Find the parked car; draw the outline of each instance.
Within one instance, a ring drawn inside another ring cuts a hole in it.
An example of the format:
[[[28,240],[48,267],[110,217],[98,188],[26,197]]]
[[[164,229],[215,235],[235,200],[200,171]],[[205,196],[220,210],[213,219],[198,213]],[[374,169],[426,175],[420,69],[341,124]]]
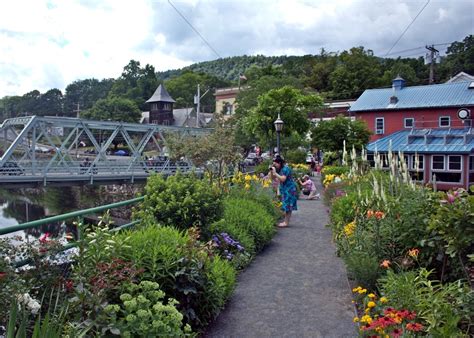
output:
[[[124,150],[119,150],[115,152],[114,155],[119,156],[129,156],[129,155],[128,151]]]
[[[257,165],[262,162],[262,158],[255,153],[251,152],[250,152],[244,160],[243,163],[246,166],[253,166]]]
[[[12,176],[23,175],[24,173],[24,169],[20,167],[17,163],[13,162],[5,162],[1,168],[0,166],[0,175],[7,175]]]

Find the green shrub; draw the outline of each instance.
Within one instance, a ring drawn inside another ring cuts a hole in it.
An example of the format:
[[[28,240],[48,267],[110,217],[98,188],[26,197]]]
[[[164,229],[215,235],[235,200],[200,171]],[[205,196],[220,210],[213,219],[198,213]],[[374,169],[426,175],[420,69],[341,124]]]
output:
[[[252,255],[256,253],[255,241],[245,228],[241,227],[234,222],[229,221],[225,219],[221,219],[211,225],[210,229],[210,233],[214,234],[227,233],[233,238],[239,241],[246,251]]]
[[[229,262],[220,260],[218,257],[211,259],[211,250],[205,245],[198,241],[199,235],[197,228],[191,228],[186,233],[170,227],[158,227],[154,225],[150,225],[136,231],[119,233],[119,237],[128,238],[128,247],[123,250],[122,256],[126,259],[133,261],[136,267],[143,269],[142,279],[157,282],[168,297],[176,299],[179,303],[177,307],[184,316],[185,322],[190,324],[194,330],[199,330],[211,321],[224,302],[223,297],[228,297],[235,282],[235,272]],[[216,271],[222,271],[221,275],[217,276]]]
[[[258,175],[262,173],[265,175],[268,174],[269,170],[270,165],[271,167],[272,161],[273,160],[269,159],[263,161],[255,167],[254,172]]]
[[[289,150],[285,152],[285,161],[289,163],[306,163],[306,158],[307,152],[303,150],[297,149],[295,150]]]
[[[380,270],[378,258],[371,254],[372,253],[358,251],[354,251],[342,257],[347,265],[347,269],[351,277],[359,284],[370,290],[375,290],[377,280],[380,275]]]
[[[276,231],[274,226],[275,222],[274,217],[267,212],[261,205],[254,201],[241,198],[229,197],[224,202],[224,224],[230,224],[237,228],[243,229],[249,235],[253,238],[255,246],[255,252],[260,251],[264,246],[270,242]],[[219,229],[225,231],[234,236],[244,245],[246,244],[240,239],[237,233],[232,233],[226,229]]]
[[[143,224],[157,223],[167,225],[174,226],[180,229],[186,229],[193,226],[200,226],[204,228],[220,217],[222,213],[222,208],[221,193],[216,187],[210,186],[209,181],[201,180],[194,176],[178,174],[165,178],[160,175],[153,175],[149,177],[145,189],[145,199],[140,205],[139,209],[134,212],[134,218],[143,220]]]
[[[274,199],[276,194],[270,189],[261,187],[261,185],[257,185],[253,184],[252,189],[248,190],[245,189],[240,186],[235,186],[230,190],[229,195],[231,197],[250,200],[254,201],[258,204],[273,217],[275,221],[282,216],[281,210],[277,207]]]
[[[165,304],[165,293],[159,287],[158,283],[147,281],[143,281],[138,284],[129,284],[125,286],[127,291],[120,296],[120,304],[108,304],[104,310],[103,320],[105,324],[102,335],[108,331],[113,335],[119,335],[122,337],[133,337],[186,336],[192,336],[191,331],[191,326],[183,324],[183,316],[176,308],[177,301],[171,298],[167,300],[167,304]]]

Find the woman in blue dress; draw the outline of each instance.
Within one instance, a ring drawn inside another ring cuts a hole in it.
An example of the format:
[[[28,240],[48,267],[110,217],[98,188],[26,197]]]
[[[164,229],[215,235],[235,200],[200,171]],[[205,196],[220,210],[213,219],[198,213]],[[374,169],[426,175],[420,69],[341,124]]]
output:
[[[271,179],[276,178],[280,182],[279,189],[282,205],[281,209],[285,212],[285,216],[284,221],[279,224],[278,223],[278,227],[287,227],[289,223],[291,217],[292,211],[297,210],[297,189],[296,184],[292,176],[291,169],[286,165],[284,160],[280,155],[276,155],[273,161],[273,164],[270,170]]]

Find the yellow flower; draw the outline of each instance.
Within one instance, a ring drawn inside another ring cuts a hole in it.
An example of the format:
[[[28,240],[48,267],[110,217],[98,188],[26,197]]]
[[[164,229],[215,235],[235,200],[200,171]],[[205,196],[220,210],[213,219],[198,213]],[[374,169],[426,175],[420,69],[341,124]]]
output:
[[[353,320],[354,323],[359,322],[359,318],[358,317],[354,317]]]
[[[372,320],[372,318],[368,315],[364,315],[360,320],[361,323],[366,323],[371,324]]]
[[[358,290],[359,295],[360,294],[363,294],[367,292],[367,289],[362,289]]]
[[[416,248],[415,248],[408,250],[408,255],[411,257],[416,259],[418,257],[419,253],[420,250]]]
[[[353,221],[344,226],[344,232],[347,237],[348,237],[352,236],[355,230],[356,226],[356,225],[355,221]]]
[[[376,303],[372,301],[370,301],[367,303],[367,307],[370,308],[372,308],[376,306]]]
[[[246,182],[247,182],[251,181],[252,177],[248,174],[246,174],[244,178]]]
[[[368,294],[368,297],[371,299],[375,299],[376,297],[376,295],[372,293]]]
[[[359,285],[358,287],[352,289],[352,292],[356,293],[357,292],[362,289]]]
[[[380,302],[384,304],[388,302],[388,299],[385,297],[381,297],[380,300]]]
[[[250,184],[248,183],[247,182],[244,186],[244,187],[246,190],[250,189]]]

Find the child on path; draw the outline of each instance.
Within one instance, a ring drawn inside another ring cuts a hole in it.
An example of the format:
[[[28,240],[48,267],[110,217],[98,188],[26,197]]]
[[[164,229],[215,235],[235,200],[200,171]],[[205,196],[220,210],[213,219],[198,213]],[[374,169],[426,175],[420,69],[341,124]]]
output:
[[[313,200],[318,199],[321,197],[320,196],[317,192],[316,187],[314,183],[307,174],[306,176],[303,176],[303,181],[299,179],[298,178],[298,182],[302,185],[303,191],[309,193],[307,197],[305,198],[308,200]]]

